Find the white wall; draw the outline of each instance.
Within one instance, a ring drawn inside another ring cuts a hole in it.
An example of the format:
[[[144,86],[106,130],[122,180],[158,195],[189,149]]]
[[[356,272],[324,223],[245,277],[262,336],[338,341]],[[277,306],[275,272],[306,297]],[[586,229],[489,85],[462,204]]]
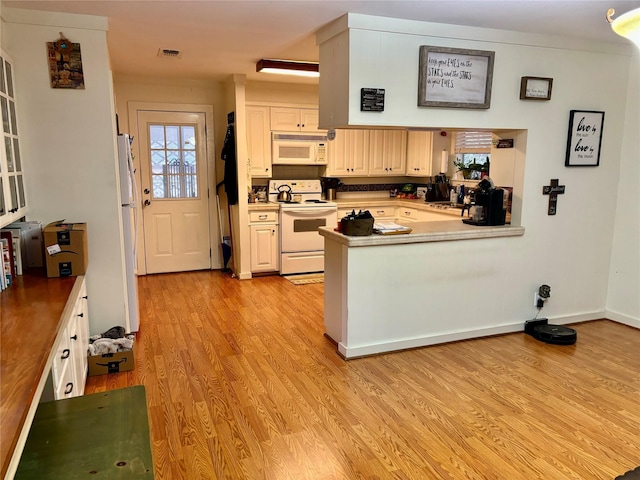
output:
[[[89,267],[87,277],[91,333],[98,333],[116,325],[125,325],[125,296],[121,215],[118,197],[114,108],[106,38],[106,18],[3,8],[2,46],[14,58],[17,100],[29,211],[28,218],[47,222],[62,219],[72,222],[88,222]],[[80,43],[86,88],[82,90],[64,90],[50,88],[45,44],[58,39],[61,31],[71,42]]]
[[[526,131],[526,161],[521,183],[522,201],[520,224],[526,228],[524,238],[506,243],[508,250],[496,255],[493,262],[498,265],[503,254],[511,257],[519,273],[506,285],[479,284],[478,288],[486,289],[487,303],[502,298],[507,287],[509,297],[516,300],[519,311],[510,313],[523,321],[534,316],[536,311],[532,304],[533,293],[542,282],[552,286],[552,294],[543,311],[543,316],[570,319],[598,318],[604,315],[607,303],[610,261],[616,227],[615,258],[619,257],[637,238],[638,216],[614,223],[616,208],[627,208],[616,196],[623,152],[635,152],[636,167],[625,163],[624,174],[634,178],[623,182],[624,186],[637,188],[637,137],[638,128],[637,107],[638,75],[629,83],[629,64],[632,48],[614,47],[543,36],[349,14],[347,23],[351,28],[345,32],[345,18],[319,32],[321,73],[319,93],[321,126],[393,126],[457,128],[520,129]],[[420,45],[430,45],[495,51],[491,108],[487,110],[417,107],[419,52]],[[569,115],[571,109],[606,111],[599,168],[568,168],[564,166]],[[519,89],[521,76],[541,76],[554,78],[551,101],[519,101]],[[359,112],[361,87],[385,88],[385,112]],[[548,197],[542,195],[542,188],[557,177],[567,192],[559,197],[557,216],[547,216]],[[629,300],[615,303],[622,313],[638,319],[638,311]],[[451,255],[450,269],[461,272],[474,267]],[[638,295],[637,272],[621,274],[620,286],[629,280]],[[459,301],[459,292],[451,284],[451,305]],[[621,292],[617,282],[609,296],[611,300]],[[637,202],[637,194],[623,194],[622,199]],[[626,107],[630,91],[635,92],[636,100]],[[477,241],[478,255],[484,255],[481,241]],[[342,98],[346,88],[349,100]],[[626,114],[635,108],[635,115]]]
[[[640,71],[640,49],[637,49],[633,58],[629,75],[629,86],[627,96],[627,107],[624,128],[624,140],[620,160],[620,179],[617,189],[617,207],[615,213],[615,221],[607,303],[607,318],[613,319],[640,328],[640,161],[640,138],[639,131],[640,101],[639,97]]]

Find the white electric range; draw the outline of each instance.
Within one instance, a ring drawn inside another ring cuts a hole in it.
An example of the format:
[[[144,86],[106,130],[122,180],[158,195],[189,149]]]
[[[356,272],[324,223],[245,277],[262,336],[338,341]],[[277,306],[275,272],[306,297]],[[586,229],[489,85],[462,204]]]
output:
[[[324,238],[318,234],[318,227],[322,226],[337,227],[337,204],[322,199],[322,190],[320,180],[269,180],[268,198],[270,203],[279,203],[280,245],[280,273],[283,275],[324,271]],[[290,187],[292,200],[288,202],[278,202],[277,198],[281,190],[288,190],[284,186]]]

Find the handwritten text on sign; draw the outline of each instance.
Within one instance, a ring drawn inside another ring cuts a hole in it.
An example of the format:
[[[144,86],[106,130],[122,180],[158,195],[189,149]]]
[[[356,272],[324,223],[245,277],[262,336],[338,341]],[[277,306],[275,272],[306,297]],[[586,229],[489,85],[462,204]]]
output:
[[[571,128],[570,133],[570,143],[568,149],[568,164],[573,165],[598,165],[604,113],[600,112],[572,111]]]
[[[427,72],[426,101],[434,101],[468,103],[484,103],[485,101],[489,58],[484,56],[465,55],[445,52],[435,52],[429,51],[427,58]]]

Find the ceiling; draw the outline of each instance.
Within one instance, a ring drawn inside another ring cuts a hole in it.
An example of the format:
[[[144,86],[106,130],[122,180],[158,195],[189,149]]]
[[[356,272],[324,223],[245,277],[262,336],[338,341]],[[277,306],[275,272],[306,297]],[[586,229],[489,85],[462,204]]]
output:
[[[629,43],[615,34],[605,20],[606,9],[614,7],[618,15],[640,6],[640,0],[528,0],[500,0],[496,1],[472,0],[383,0],[349,1],[325,0],[250,1],[240,0],[182,0],[164,1],[154,0],[10,1],[2,0],[1,6],[104,16],[109,20],[108,42],[113,71],[117,74],[223,80],[231,74],[246,74],[248,80],[275,80],[282,81],[282,77],[255,73],[255,63],[262,58],[318,61],[318,49],[315,43],[315,32],[324,25],[348,12],[421,21],[568,36],[612,43]],[[181,58],[162,58],[158,56],[158,49],[172,49],[181,51]],[[317,83],[316,79],[300,79],[297,83]],[[73,42],[73,31],[62,32]]]

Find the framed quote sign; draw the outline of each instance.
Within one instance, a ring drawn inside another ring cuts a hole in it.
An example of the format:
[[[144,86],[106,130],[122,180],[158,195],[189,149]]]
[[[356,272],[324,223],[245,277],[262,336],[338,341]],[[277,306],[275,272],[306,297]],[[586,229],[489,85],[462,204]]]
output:
[[[421,46],[419,56],[418,106],[486,109],[490,108],[492,79],[495,52],[430,46]]]
[[[599,166],[599,161],[605,111],[593,111],[571,110],[570,115],[565,166]]]

